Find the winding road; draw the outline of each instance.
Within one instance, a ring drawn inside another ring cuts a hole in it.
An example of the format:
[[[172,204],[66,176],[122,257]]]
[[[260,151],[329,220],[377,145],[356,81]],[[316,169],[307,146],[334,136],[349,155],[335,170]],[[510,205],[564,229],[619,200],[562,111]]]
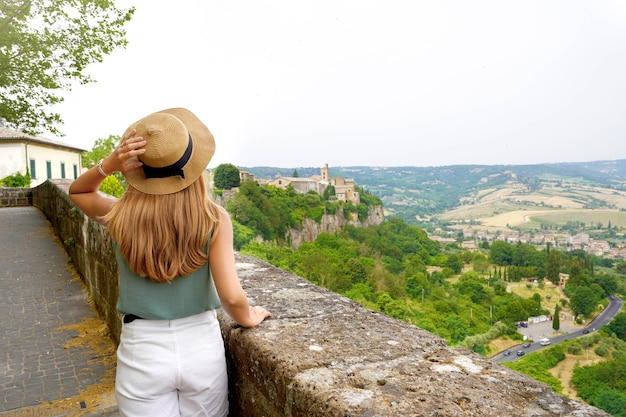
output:
[[[555,344],[564,341],[580,337],[585,335],[598,329],[602,326],[610,322],[620,311],[623,305],[623,300],[616,296],[610,296],[610,304],[598,316],[585,327],[565,334],[549,338],[551,344]],[[505,351],[498,354],[491,358],[498,363],[513,361],[520,359],[516,352],[520,350],[526,354],[534,352],[544,347],[538,341],[525,348],[520,344],[509,348],[510,355],[505,355]]]

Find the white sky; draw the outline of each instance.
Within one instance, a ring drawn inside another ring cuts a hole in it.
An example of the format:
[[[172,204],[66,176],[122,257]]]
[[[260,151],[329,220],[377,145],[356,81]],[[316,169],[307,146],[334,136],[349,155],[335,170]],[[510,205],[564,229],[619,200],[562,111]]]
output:
[[[121,134],[132,122],[152,112],[171,107],[188,107],[205,122],[216,138],[217,151],[209,167],[228,162],[240,166],[308,167],[313,166],[434,166],[458,164],[521,164],[626,159],[626,1],[620,0],[472,0],[364,0],[276,1],[118,0],[118,7],[137,6],[135,17],[127,26],[128,48],[116,51],[88,69],[98,83],[75,87],[57,109],[65,120],[63,141],[90,150],[96,139]]]

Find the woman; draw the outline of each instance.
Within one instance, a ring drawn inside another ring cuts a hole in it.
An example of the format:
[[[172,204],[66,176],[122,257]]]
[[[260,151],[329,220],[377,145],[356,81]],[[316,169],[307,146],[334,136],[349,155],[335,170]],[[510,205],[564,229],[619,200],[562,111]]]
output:
[[[116,150],[73,182],[69,190],[70,198],[86,215],[105,226],[111,234],[119,267],[119,293],[117,309],[123,316],[123,324],[117,356],[116,395],[120,414],[124,416],[224,416],[228,414],[227,377],[223,342],[215,311],[220,305],[236,322],[245,327],[255,327],[271,314],[264,309],[250,306],[238,279],[234,262],[232,224],[226,211],[207,198],[203,174],[214,152],[214,139],[207,127],[191,111],[175,107],[152,114],[131,125],[124,134]],[[97,191],[104,178],[116,171],[122,172],[128,181],[128,191],[118,200]]]

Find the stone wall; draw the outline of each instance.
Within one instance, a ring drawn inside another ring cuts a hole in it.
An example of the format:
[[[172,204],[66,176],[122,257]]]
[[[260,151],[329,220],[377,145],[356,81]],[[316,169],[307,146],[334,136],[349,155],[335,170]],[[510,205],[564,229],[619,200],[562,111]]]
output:
[[[231,417],[312,416],[468,416],[610,416],[584,403],[558,395],[545,385],[466,350],[449,348],[443,339],[416,327],[366,309],[344,297],[316,286],[305,280],[253,258],[236,254],[238,274],[251,303],[268,307],[273,317],[255,329],[243,329],[220,311],[219,318],[226,347],[231,387]],[[48,182],[33,190],[33,203],[47,215],[87,284],[99,311],[108,322],[115,337],[119,332],[119,321],[114,310],[116,291],[116,268],[107,232],[73,208],[66,194],[68,183]]]
[[[100,315],[107,323],[114,341],[118,342],[121,329],[121,322],[115,307],[118,293],[117,270],[117,265],[111,243],[111,238],[107,230],[98,223],[91,220],[75,207],[68,196],[68,189],[72,180],[50,180],[33,189],[33,205],[41,210],[51,223],[57,236],[64,245],[69,257],[82,278],[94,303],[96,309]]]
[[[11,207],[32,206],[32,190],[29,188],[0,188],[0,207]]]

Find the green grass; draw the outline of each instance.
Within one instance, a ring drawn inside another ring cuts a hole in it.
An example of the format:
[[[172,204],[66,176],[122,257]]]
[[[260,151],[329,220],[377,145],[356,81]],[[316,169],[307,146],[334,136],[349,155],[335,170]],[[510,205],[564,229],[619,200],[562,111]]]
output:
[[[626,228],[626,211],[609,211],[605,210],[597,211],[591,210],[563,211],[557,210],[553,212],[534,216],[530,216],[531,222],[537,224],[544,224],[561,226],[565,225],[569,222],[583,222],[588,226],[594,226],[601,222],[604,228],[610,222],[613,227],[622,227]]]

